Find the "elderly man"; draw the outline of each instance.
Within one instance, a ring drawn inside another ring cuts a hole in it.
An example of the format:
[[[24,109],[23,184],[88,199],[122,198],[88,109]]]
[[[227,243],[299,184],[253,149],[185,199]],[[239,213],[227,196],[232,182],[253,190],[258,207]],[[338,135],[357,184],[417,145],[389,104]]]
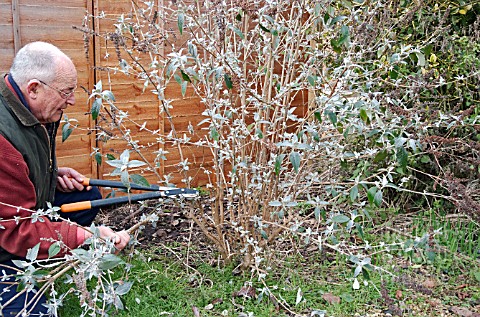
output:
[[[32,211],[48,208],[47,201],[56,205],[77,200],[88,200],[101,197],[97,189],[86,188],[82,185],[83,175],[71,168],[57,168],[55,153],[55,137],[58,125],[64,110],[75,103],[74,91],[77,85],[77,72],[70,58],[53,45],[43,42],[34,42],[24,46],[15,57],[9,73],[0,77],[0,226],[0,274],[16,274],[12,260],[26,257],[27,250],[40,243],[38,259],[48,258],[48,250],[53,241],[60,241],[70,249],[77,248],[92,234],[82,227],[90,224],[98,211],[93,210],[63,215],[80,225],[75,225],[67,221],[54,221],[45,217],[40,221],[31,221]],[[31,304],[25,293],[16,294],[16,288],[10,285],[14,279],[0,281],[0,302],[2,306],[1,316],[13,316],[24,309],[32,315],[46,313],[45,298]],[[114,239],[117,250],[122,250],[127,244],[130,237],[125,231],[115,232],[106,227],[99,227],[100,235],[104,238]]]

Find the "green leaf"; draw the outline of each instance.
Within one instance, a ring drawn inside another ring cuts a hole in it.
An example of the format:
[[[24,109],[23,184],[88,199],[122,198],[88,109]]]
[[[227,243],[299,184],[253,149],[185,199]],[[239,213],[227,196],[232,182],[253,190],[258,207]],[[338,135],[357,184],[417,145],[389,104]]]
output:
[[[188,74],[186,74],[183,70],[179,70],[181,71],[182,79],[190,83],[191,83],[191,80]]]
[[[374,162],[376,162],[377,163],[382,161],[386,159],[385,158],[389,155],[388,154],[387,150],[384,150],[379,152],[375,155]]]
[[[278,207],[282,206],[282,203],[280,201],[276,200],[272,201],[271,201],[267,204],[270,206],[274,207]]]
[[[263,239],[268,239],[268,235],[267,234],[264,230],[260,230],[261,235]]]
[[[350,191],[350,200],[353,202],[357,199],[359,191],[358,188],[358,186],[356,185],[352,187]]]
[[[342,49],[340,43],[339,45],[338,40],[334,39],[331,39],[330,43],[332,47],[333,50],[337,53],[341,53]]]
[[[368,271],[364,269],[362,271],[363,278],[366,280],[370,280],[370,275]],[[368,267],[366,266],[362,267],[364,268]]]
[[[112,269],[121,264],[125,262],[120,258],[117,256],[113,254],[105,254],[101,259],[99,266],[99,268],[103,270],[107,270]]]
[[[105,162],[109,165],[118,169],[121,169],[124,164],[123,163],[121,160],[117,160],[116,159],[112,160],[108,160]]]
[[[137,174],[131,174],[130,177],[133,183],[143,186],[148,187],[150,187],[150,183],[148,182],[146,178],[141,175]]]
[[[314,114],[315,117],[321,124],[322,122],[321,112],[319,111],[315,111]]]
[[[114,305],[116,310],[120,310],[121,311],[125,309],[124,305],[120,297],[121,296],[115,295],[114,298]]]
[[[133,285],[133,282],[128,281],[126,282],[121,283],[115,288],[115,292],[116,294],[121,296],[127,294],[130,290]]]
[[[113,92],[110,91],[110,90],[106,90],[102,92],[102,97],[107,100],[116,101],[114,96]]]
[[[228,89],[232,89],[233,87],[233,83],[230,77],[226,72],[224,75],[224,77],[225,83]]]
[[[278,176],[281,170],[282,163],[285,157],[285,154],[281,154],[277,156],[275,160],[275,174]]]
[[[173,74],[175,75],[173,76],[176,82],[180,85],[181,85],[183,81],[182,82],[182,78],[177,74]]]
[[[333,25],[340,21],[345,20],[343,19],[347,19],[347,17],[345,16],[338,16],[334,18],[333,18],[330,24]]]
[[[433,46],[432,44],[427,44],[429,45],[424,46],[422,50],[425,56],[430,56],[431,52],[432,52]]]
[[[314,11],[315,17],[319,17],[321,12],[323,8],[323,4],[319,2],[317,3],[316,3]]]
[[[101,165],[102,163],[102,157],[101,153],[97,153],[99,152],[95,153],[94,157],[96,162],[97,162],[98,165]]]
[[[326,220],[327,219],[327,215],[326,210],[327,209],[323,208],[320,210],[320,214],[322,218],[322,219]]]
[[[383,55],[385,53],[386,47],[383,45],[381,45],[377,50],[377,58],[380,59]]]
[[[373,201],[376,206],[379,207],[381,206],[383,195],[381,190],[379,190],[375,193]]]
[[[342,122],[338,122],[336,126],[338,132],[339,130],[339,133],[343,133],[344,131],[343,127],[344,127],[343,123]]]
[[[71,128],[71,124],[68,122],[62,126],[62,142],[65,142],[71,134],[73,132],[73,128]]]
[[[71,253],[77,257],[79,259],[83,261],[87,261],[91,260],[90,257],[90,256],[87,251],[88,250],[80,249],[82,248],[78,248],[71,251]]]
[[[259,128],[257,128],[256,131],[256,133],[259,138],[259,139],[263,139],[264,135],[263,137],[263,133],[261,129]]]
[[[351,220],[350,219],[348,216],[344,215],[334,215],[336,216],[332,217],[331,221],[335,223],[345,223]]]
[[[198,55],[197,46],[192,43],[188,43],[188,51],[190,55],[196,59],[197,59]]]
[[[121,170],[120,178],[121,182],[126,186],[128,191],[130,191],[130,184],[129,179],[130,181],[128,170],[126,169],[122,171]]]
[[[27,250],[26,259],[33,262],[34,261],[37,259],[38,254],[40,246],[40,243],[39,243],[34,246],[34,247]]]
[[[49,258],[51,258],[55,256],[59,253],[61,249],[60,244],[59,242],[54,242],[56,243],[51,244],[48,250],[48,254]]]
[[[371,221],[372,219],[372,218],[368,210],[364,209],[363,212],[367,218],[367,219]]]
[[[108,154],[106,155],[107,159],[108,160],[114,160],[117,158],[112,154]]]
[[[295,172],[299,173],[298,172],[300,165],[300,154],[297,152],[292,152],[289,157],[295,171]]]
[[[339,241],[335,235],[331,235],[330,237],[329,235],[329,240],[335,245],[339,244]]]
[[[236,27],[233,27],[233,30],[243,41],[244,37],[244,36],[241,30]]]
[[[432,251],[427,251],[426,254],[427,258],[430,262],[434,262],[434,261],[436,257],[436,253]]]
[[[315,87],[316,83],[316,76],[308,76],[307,79],[309,83],[312,87]]]
[[[365,239],[363,230],[362,226],[358,223],[355,223],[355,226],[362,240],[364,240]]]
[[[219,140],[219,136],[220,136],[216,128],[214,127],[213,126],[210,130],[210,136],[214,141],[218,141]]]
[[[369,117],[366,110],[363,108],[361,108],[360,111],[360,117],[362,120],[363,121],[367,124],[369,123]]]
[[[270,30],[265,27],[260,23],[259,22],[260,29],[264,31],[265,32],[270,33]]]
[[[188,83],[187,81],[183,81],[180,85],[181,85],[181,92],[183,97],[185,97],[186,93],[186,91]]]
[[[103,90],[103,85],[101,79],[100,82],[99,80],[95,86],[95,90],[98,90],[99,92]]]
[[[128,164],[128,163],[130,159],[130,151],[127,149],[125,149],[120,156],[119,160],[121,163],[122,164],[126,164],[124,165]]]
[[[321,212],[321,211],[320,207],[316,206],[314,210],[315,219],[318,221],[320,220]]]
[[[430,157],[427,155],[422,155],[421,160],[420,158],[421,163],[430,163],[431,161]]]
[[[182,36],[183,33],[184,24],[184,20],[185,18],[184,13],[180,12],[178,15],[177,23],[179,31]]]
[[[389,75],[392,80],[396,80],[398,77],[400,67],[399,69],[398,65],[396,65],[390,70]]]
[[[272,17],[268,15],[264,15],[264,18],[270,22],[271,24],[275,24],[275,21],[273,17],[272,19]]]
[[[424,67],[426,65],[426,61],[425,57],[423,53],[419,51],[415,52],[415,54],[417,58],[417,65],[421,67]]]
[[[92,105],[91,111],[92,119],[95,120],[96,120],[100,111],[102,104],[102,99],[100,98],[96,98]]]
[[[399,164],[401,168],[405,168],[407,166],[408,162],[408,153],[403,146],[398,146],[396,149],[396,153],[397,161]]]
[[[337,120],[337,116],[335,112],[328,110],[326,110],[325,113],[333,125],[336,126],[338,121]]]
[[[128,165],[129,168],[133,168],[142,166],[146,165],[146,163],[142,161],[138,160],[132,160],[130,161],[129,161],[127,165]]]
[[[344,25],[341,28],[340,32],[340,36],[338,40],[338,45],[342,45],[347,43],[349,39],[349,30],[348,26]]]
[[[374,186],[369,189],[368,189],[367,193],[367,197],[369,201],[370,204],[373,204],[375,199],[375,195],[378,189],[378,188]]]

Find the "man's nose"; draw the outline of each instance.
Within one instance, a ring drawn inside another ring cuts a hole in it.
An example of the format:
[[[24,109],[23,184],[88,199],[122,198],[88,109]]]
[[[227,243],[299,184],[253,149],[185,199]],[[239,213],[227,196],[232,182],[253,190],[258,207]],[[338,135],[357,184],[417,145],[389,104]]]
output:
[[[66,102],[68,105],[72,105],[72,106],[74,105],[76,100],[75,99],[75,93],[71,94],[67,99]]]

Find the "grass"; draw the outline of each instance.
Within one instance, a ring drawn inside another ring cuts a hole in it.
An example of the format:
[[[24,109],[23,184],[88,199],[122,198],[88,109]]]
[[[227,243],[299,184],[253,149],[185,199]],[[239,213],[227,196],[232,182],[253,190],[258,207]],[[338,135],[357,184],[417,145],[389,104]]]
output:
[[[402,310],[404,316],[447,316],[452,307],[463,307],[473,312],[480,309],[480,269],[478,259],[479,245],[478,228],[466,222],[449,220],[431,211],[412,218],[410,225],[412,236],[421,236],[427,232],[439,231],[436,238],[415,251],[405,252],[399,249],[386,253],[379,253],[372,257],[372,264],[382,269],[359,276],[360,290],[352,289],[354,267],[347,256],[329,252],[296,253],[274,263],[263,281],[259,281],[250,271],[235,275],[234,266],[220,267],[212,263],[215,254],[206,255],[205,250],[191,250],[187,263],[184,249],[178,245],[165,248],[152,248],[133,258],[129,280],[134,282],[132,289],[122,299],[126,310],[109,310],[110,316],[254,316],[258,317],[285,316],[385,316],[385,312],[394,315],[397,309]],[[366,229],[365,236],[371,243],[381,241],[392,242],[406,239],[395,232],[386,231],[380,234]],[[70,296],[61,315],[80,316],[81,312],[77,298]],[[441,246],[449,252],[436,252],[433,257],[428,247],[436,244]],[[237,293],[247,293],[249,285],[255,290],[247,297]]]

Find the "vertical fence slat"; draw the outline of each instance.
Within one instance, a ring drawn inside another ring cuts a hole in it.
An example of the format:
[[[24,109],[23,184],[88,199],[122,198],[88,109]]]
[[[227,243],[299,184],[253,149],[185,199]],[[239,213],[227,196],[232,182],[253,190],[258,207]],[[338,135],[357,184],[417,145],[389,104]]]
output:
[[[158,119],[159,131],[160,129],[162,135],[166,134],[165,133],[165,111],[160,111],[163,106],[162,102],[159,98],[158,101],[158,105],[159,109],[158,114]],[[162,15],[158,20],[162,25],[162,29],[165,30],[165,11],[159,9],[164,7],[164,1],[162,0],[158,0],[157,5],[158,15]],[[162,175],[165,175],[165,162],[164,160],[160,160],[160,169],[159,173]],[[165,48],[162,44],[160,51],[161,56],[165,56]],[[159,142],[158,146],[158,150],[165,150],[165,144],[160,144]]]
[[[14,45],[15,54],[19,51],[22,46],[20,32],[20,22],[19,9],[19,5],[18,0],[12,0],[12,11],[13,25]]]
[[[89,69],[88,90],[92,91],[94,86],[96,83],[96,72],[95,67],[97,64],[96,44],[95,39],[89,42],[89,48],[88,46],[89,54],[89,59],[87,63]],[[86,3],[87,8],[87,12],[93,16],[97,14],[97,10],[98,4],[96,0],[91,0]],[[100,179],[100,169],[95,160],[91,166],[91,174]],[[95,133],[90,134],[90,139],[91,147],[98,148],[97,138]],[[91,24],[86,23],[86,27],[90,28],[95,31],[96,27],[92,19]],[[89,120],[89,128],[92,129],[96,126],[96,122]],[[89,101],[89,105],[92,103]]]

